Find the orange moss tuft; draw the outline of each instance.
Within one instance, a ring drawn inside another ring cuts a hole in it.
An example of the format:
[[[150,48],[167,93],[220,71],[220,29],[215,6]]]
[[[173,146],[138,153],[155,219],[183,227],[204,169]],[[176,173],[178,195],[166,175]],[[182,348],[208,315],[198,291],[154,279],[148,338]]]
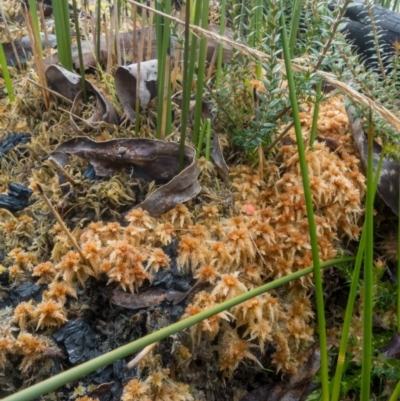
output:
[[[35,311],[35,317],[38,323],[36,329],[48,327],[59,327],[68,320],[66,316],[66,312],[63,305],[51,299],[39,303]]]

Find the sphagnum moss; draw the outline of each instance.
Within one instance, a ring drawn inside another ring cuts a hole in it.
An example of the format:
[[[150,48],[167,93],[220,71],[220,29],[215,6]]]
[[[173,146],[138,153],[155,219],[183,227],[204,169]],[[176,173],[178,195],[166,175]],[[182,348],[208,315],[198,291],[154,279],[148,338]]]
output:
[[[130,212],[125,225],[114,222],[92,222],[74,233],[85,257],[91,261],[91,267],[82,264],[78,254],[71,250],[66,236],[55,224],[48,234],[53,248],[51,259],[36,247],[31,250],[25,245],[11,254],[21,269],[27,267],[46,287],[44,304],[57,301],[62,309],[64,300],[74,296],[90,277],[95,278],[103,274],[127,291],[136,291],[146,282],[150,282],[157,269],[168,269],[168,256],[159,248],[171,243],[174,238],[179,238],[177,263],[179,268],[193,271],[195,278],[208,283],[206,289],[190,296],[185,316],[189,316],[263,283],[312,265],[307,222],[295,146],[287,145],[280,148],[274,161],[264,163],[264,180],[248,166],[232,167],[229,180],[230,202],[221,202],[218,188],[208,187],[209,201],[190,209],[184,205],[179,205],[163,216],[154,218],[138,208]],[[312,283],[310,276],[209,319],[190,329],[192,345],[211,352],[209,340],[218,338],[219,345],[236,350],[228,364],[228,356],[221,353],[219,357],[220,367],[228,378],[245,359],[255,361],[255,355],[262,355],[270,344],[275,348],[271,361],[278,372],[293,373],[302,362],[304,351],[313,341],[314,313],[310,299]],[[364,178],[359,171],[360,165],[354,154],[341,97],[334,97],[320,107],[320,129],[329,137],[339,138],[342,144],[340,152],[333,153],[322,143],[315,143],[314,153],[308,152],[313,197],[316,205],[316,218],[321,260],[334,257],[342,240],[358,238],[358,221],[363,215]],[[32,302],[24,312],[22,306],[15,322],[33,333],[38,325],[58,325],[68,316],[53,308],[54,317],[43,305]],[[150,372],[151,381],[144,373],[136,384],[145,383],[154,390],[168,392],[168,373],[159,365]],[[8,236],[20,224],[33,224],[8,215],[1,223],[1,233],[9,250],[17,247],[20,236]],[[46,181],[46,191],[58,196],[56,176],[42,171],[34,176],[40,182]],[[311,109],[307,109],[302,116],[303,129],[306,137],[311,123]],[[4,354],[16,352],[4,333],[0,338],[4,343]],[[205,177],[208,183],[216,182],[216,171],[209,171]],[[37,255],[32,266],[24,260],[29,251]],[[27,216],[36,222],[36,213],[28,212]],[[38,202],[33,211],[37,208],[43,213],[44,207]],[[48,218],[44,222],[48,227],[52,219]],[[126,389],[126,400],[131,397]]]

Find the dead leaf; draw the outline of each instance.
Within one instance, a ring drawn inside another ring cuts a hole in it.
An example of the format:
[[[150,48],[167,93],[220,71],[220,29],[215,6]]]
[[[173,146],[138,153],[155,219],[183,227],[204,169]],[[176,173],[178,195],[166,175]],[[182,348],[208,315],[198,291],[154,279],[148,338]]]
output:
[[[166,184],[160,187],[155,191],[143,202],[136,206],[144,209],[154,216],[163,214],[170,210],[178,204],[191,199],[199,193],[201,189],[198,179],[199,171],[195,156],[195,150],[189,146],[185,146],[184,169],[179,173],[179,155],[180,151],[178,143],[142,138],[119,139],[101,142],[97,142],[85,137],[78,137],[63,143],[49,155],[57,161],[63,167],[68,161],[64,154],[77,156],[86,160],[93,165],[96,175],[104,177],[135,164],[135,171],[143,172],[152,179]]]
[[[181,298],[184,293],[179,291],[173,290],[168,290],[157,287],[155,288],[149,288],[138,293],[134,294],[125,292],[118,288],[114,290],[112,297],[112,302],[118,306],[133,310],[146,309],[146,308],[155,307],[161,304],[165,300],[171,302],[176,299]]]
[[[117,94],[123,107],[125,113],[133,123],[135,120],[137,77],[137,64],[130,64],[132,65],[118,67],[115,74],[115,85]],[[151,60],[140,63],[140,91],[139,96],[141,108],[145,108],[151,99],[155,98],[157,94],[157,70],[158,64],[157,60]]]
[[[78,133],[83,134],[83,133],[75,121],[73,116],[81,117],[83,109],[83,96],[81,80],[81,76],[71,72],[60,66],[52,65],[46,71],[46,76],[49,87],[53,90],[73,101],[70,118],[71,125]],[[119,118],[118,114],[112,105],[99,89],[86,80],[86,88],[88,96],[94,95],[96,104],[94,112],[90,118],[84,120],[87,125],[95,129],[99,123],[103,123],[113,125],[119,125]]]
[[[276,384],[272,383],[261,387],[251,392],[241,399],[241,401],[301,401],[306,400],[307,396],[319,386],[319,384],[311,382],[320,368],[320,349],[315,345],[305,351],[305,356],[307,360],[298,370],[295,374],[290,376],[288,379]]]
[[[214,133],[213,132],[211,139],[211,148],[210,155],[214,162],[217,167],[221,170],[223,174],[228,175],[229,173],[229,168],[226,163],[223,155],[219,140],[219,138],[218,134]]]
[[[399,185],[400,163],[399,163],[384,157],[377,189],[378,194],[394,214],[398,216],[399,204]],[[360,157],[365,169],[367,165],[367,154],[368,150],[367,141],[367,135],[363,128],[363,120],[359,118],[354,120],[355,111],[354,107],[350,106],[347,110],[350,125],[354,140],[355,146],[359,153]],[[374,141],[373,146],[373,156],[374,172],[376,170],[382,150],[381,145]]]

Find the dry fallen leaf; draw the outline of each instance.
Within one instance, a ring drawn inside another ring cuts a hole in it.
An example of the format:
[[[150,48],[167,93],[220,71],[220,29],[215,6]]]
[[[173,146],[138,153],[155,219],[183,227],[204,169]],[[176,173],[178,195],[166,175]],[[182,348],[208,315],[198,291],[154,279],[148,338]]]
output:
[[[185,146],[184,163],[183,171],[179,172],[179,162],[180,144],[173,142],[139,138],[119,139],[101,142],[97,142],[85,137],[78,137],[63,143],[49,155],[63,168],[69,162],[65,155],[74,155],[84,159],[93,165],[96,175],[104,177],[130,166],[135,165],[135,172],[143,172],[153,180],[159,183],[165,183],[151,194],[146,200],[135,207],[140,207],[155,216],[163,214],[170,210],[178,204],[188,201],[198,194],[201,189],[198,179],[199,171],[195,156],[195,150],[189,146]]]

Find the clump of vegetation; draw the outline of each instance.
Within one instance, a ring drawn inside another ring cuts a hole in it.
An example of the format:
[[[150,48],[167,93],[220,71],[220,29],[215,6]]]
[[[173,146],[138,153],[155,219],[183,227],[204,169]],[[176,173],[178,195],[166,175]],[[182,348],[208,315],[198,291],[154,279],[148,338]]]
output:
[[[116,289],[132,294],[142,294],[163,273],[174,269],[195,279],[177,319],[190,318],[272,281],[278,280],[316,264],[353,251],[360,238],[366,206],[365,196],[371,194],[371,172],[367,181],[355,151],[345,107],[347,99],[341,94],[322,94],[319,70],[330,67],[330,80],[351,82],[352,88],[395,113],[398,53],[397,43],[388,69],[382,61],[375,70],[366,70],[338,30],[344,8],[330,11],[322,3],[306,2],[292,24],[283,25],[281,2],[231,2],[234,38],[263,53],[255,62],[248,48],[236,52],[228,65],[217,64],[217,83],[205,77],[204,59],[195,66],[196,36],[191,34],[192,55],[185,54],[185,72],[172,64],[168,53],[170,26],[166,18],[156,17],[156,33],[165,33],[157,48],[164,76],[159,76],[157,121],[151,105],[130,124],[88,132],[99,141],[136,135],[153,138],[156,125],[158,137],[173,141],[188,121],[193,74],[197,80],[197,106],[192,138],[200,156],[203,145],[197,138],[201,129],[220,134],[230,168],[229,176],[223,178],[208,157],[198,157],[202,193],[185,205],[180,204],[162,216],[152,217],[146,210],[131,207],[153,191],[155,184],[132,178],[127,170],[96,181],[85,178],[85,165],[76,158],[65,170],[76,182],[66,193],[60,186],[58,174],[51,162],[41,160],[60,142],[77,136],[69,127],[69,118],[53,101],[45,112],[40,90],[28,82],[14,84],[16,98],[6,124],[9,129],[35,128],[26,158],[14,150],[1,160],[0,187],[5,190],[13,177],[31,186],[35,202],[20,213],[1,211],[0,234],[6,256],[0,274],[7,274],[12,287],[35,281],[44,289],[40,299],[30,299],[4,310],[4,324],[0,329],[0,367],[19,378],[28,373],[40,379],[50,375],[54,360],[63,353],[49,337],[67,322],[84,316],[94,303],[75,308],[92,291]],[[316,325],[324,316],[323,294],[313,291],[321,283],[309,275],[208,317],[185,332],[160,344],[160,349],[145,356],[120,392],[121,400],[206,400],[212,383],[214,393],[221,391],[214,374],[232,385],[228,396],[237,400],[258,383],[242,383],[234,376],[256,369],[265,381],[278,381],[281,375],[294,375],[307,362],[306,351],[317,342]],[[334,346],[328,351],[334,360],[342,338],[348,340],[342,384],[334,393],[349,398],[371,386],[374,395],[391,394],[400,373],[390,357],[381,351],[395,332],[399,314],[394,305],[396,286],[386,278],[384,264],[377,258],[373,276],[367,266],[357,289],[360,296],[354,304],[351,329],[341,332],[342,310],[334,306],[328,312],[328,342]],[[101,87],[109,99],[116,99],[109,74],[114,56],[119,60],[121,49],[110,47],[107,68],[85,78]],[[204,27],[217,17],[198,1],[186,3],[187,20]],[[385,146],[396,154],[396,136],[380,116],[368,121]],[[182,115],[171,99],[168,73],[173,66],[183,81],[173,83],[183,88]],[[37,189],[42,187],[71,231],[70,235],[53,218]],[[372,317],[370,294],[381,332],[365,339],[365,321]],[[123,16],[118,1],[107,22],[116,35]],[[85,385],[75,388],[74,398],[86,401],[101,399],[91,395],[94,388]],[[144,334],[170,323],[168,319],[148,318]],[[201,116],[201,99],[206,95],[214,102],[212,115]],[[374,363],[367,381],[362,350],[367,348]],[[328,363],[322,358],[322,394],[326,399]],[[342,267],[337,281],[353,279],[353,265]],[[297,71],[293,81],[283,61],[289,54]],[[136,7],[128,10],[143,28],[148,21],[144,11],[139,19]],[[311,224],[304,193],[312,199],[315,228]],[[283,26],[290,31],[290,50],[282,40]],[[171,13],[170,0],[155,7]],[[181,144],[190,143],[191,137],[182,131]],[[295,86],[300,112],[294,106],[293,82]],[[93,33],[92,28],[84,32],[100,38],[100,27]],[[172,122],[170,110],[174,107],[179,117]],[[127,320],[139,319],[134,313],[126,312]],[[372,204],[369,197],[367,216],[372,216]],[[7,393],[15,392],[14,383],[4,389]],[[273,379],[265,374],[265,369],[273,369]],[[304,155],[307,173],[300,166]],[[34,71],[25,74],[37,81]],[[318,329],[322,344],[326,335]],[[359,106],[358,113],[362,116],[366,109]],[[96,16],[102,15],[99,1]],[[313,229],[316,243],[309,236]],[[201,52],[205,58],[205,40]],[[310,188],[304,188],[305,176]],[[391,250],[391,261],[397,257]]]

